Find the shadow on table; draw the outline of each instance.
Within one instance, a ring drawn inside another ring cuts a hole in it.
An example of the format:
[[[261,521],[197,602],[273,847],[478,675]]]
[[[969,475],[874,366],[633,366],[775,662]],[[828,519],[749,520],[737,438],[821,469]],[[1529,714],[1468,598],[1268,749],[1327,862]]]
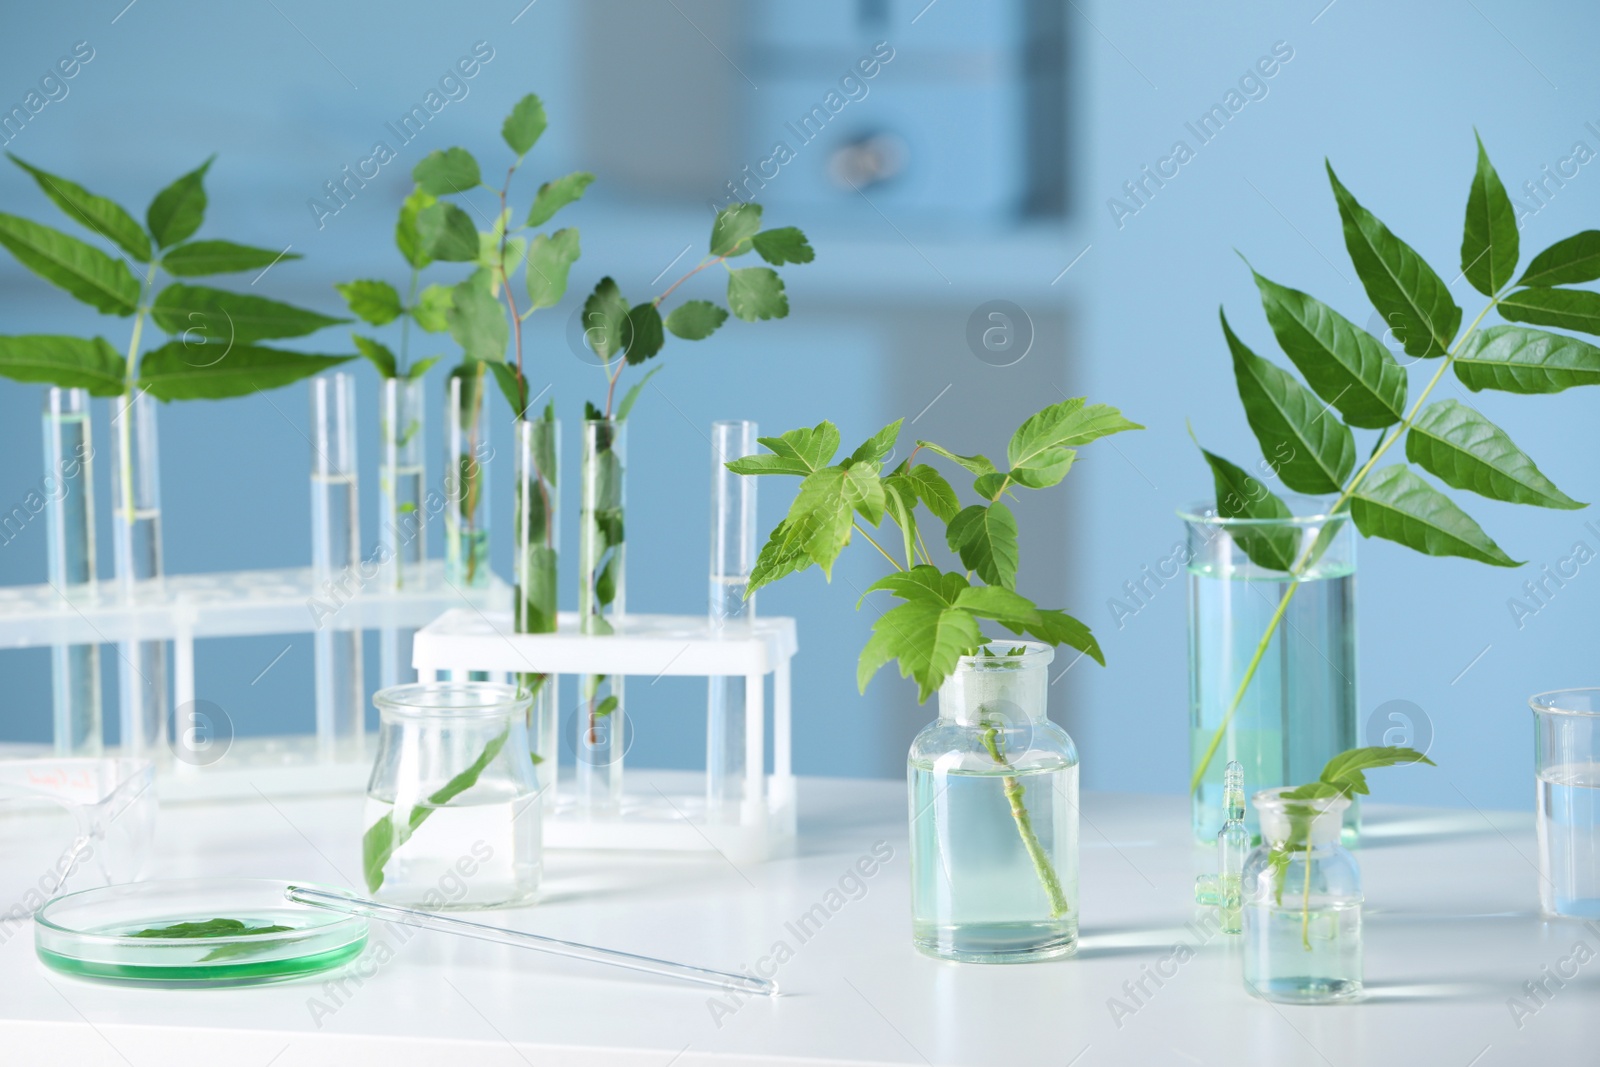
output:
[[[1365,995],[1361,1002],[1367,1004],[1390,1003],[1412,1004],[1450,1002],[1479,1002],[1501,1004],[1506,994],[1505,985],[1482,981],[1422,982],[1369,982],[1365,982]]]
[[[1499,827],[1477,812],[1448,812],[1423,816],[1390,814],[1364,815],[1359,846],[1362,850],[1460,842],[1485,836],[1504,836],[1507,830],[1520,830],[1521,826]]]

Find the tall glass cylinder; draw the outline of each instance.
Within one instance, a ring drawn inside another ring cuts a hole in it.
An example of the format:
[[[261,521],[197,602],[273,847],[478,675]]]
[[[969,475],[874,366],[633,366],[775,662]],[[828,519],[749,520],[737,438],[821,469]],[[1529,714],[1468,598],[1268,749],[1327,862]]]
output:
[[[579,584],[578,609],[583,634],[612,635],[625,612],[625,532],[624,528],[625,422],[591,418],[583,423],[580,500]],[[622,676],[586,675],[582,677],[576,728],[576,780],[580,806],[590,811],[616,810],[621,800],[626,727]]]
[[[514,571],[513,609],[515,630],[519,633],[552,633],[557,629],[558,589],[560,423],[548,409],[544,417],[514,421],[515,462]],[[550,802],[558,777],[559,724],[559,675],[526,673],[519,676],[519,684],[531,698],[528,714],[528,739],[542,789]]]
[[[486,373],[481,362],[466,362],[454,370],[447,381],[445,444],[445,493],[446,579],[456,586],[481,587],[489,583],[489,521],[487,464],[492,456],[489,440],[488,406],[485,402]]]
[[[48,554],[48,577],[53,589],[68,603],[93,600],[97,589],[91,423],[87,390],[48,388],[43,411],[43,432],[46,466]],[[67,756],[99,756],[103,750],[99,645],[52,646],[53,733],[55,754]]]
[[[1600,687],[1543,693],[1529,699],[1535,717],[1538,846],[1541,908],[1546,915],[1600,920]]]
[[[380,407],[380,434],[383,453],[379,469],[380,497],[380,536],[383,582],[389,590],[399,591],[418,585],[426,555],[426,514],[423,497],[425,480],[423,383],[421,379],[384,378]],[[415,680],[411,660],[413,629],[383,629],[380,634],[380,684],[387,687]]]
[[[714,634],[747,635],[755,614],[755,601],[745,596],[757,552],[756,507],[758,478],[738,476],[727,469],[726,463],[757,453],[758,427],[752,420],[715,421],[711,436],[711,547],[709,593],[709,623]],[[737,822],[745,795],[746,771],[752,757],[759,766],[765,753],[746,753],[745,705],[745,678],[741,676],[713,676],[708,679],[707,733],[707,815],[718,821]]]
[[[121,595],[129,602],[160,593],[164,571],[162,546],[156,401],[145,392],[113,399],[111,425],[113,476],[113,541],[115,570]],[[166,641],[160,640],[119,642],[119,714],[122,749],[126,755],[162,759],[168,734],[169,697]]]
[[[312,443],[311,472],[313,581],[320,595],[339,606],[360,592],[354,381],[350,374],[338,372],[311,380]],[[337,612],[321,620],[314,636],[315,710],[319,757],[325,760],[359,758],[363,746],[364,690],[361,630],[336,627],[341,621]]]
[[[1328,758],[1357,745],[1355,537],[1349,518],[1323,515],[1314,500],[1290,499],[1299,516],[1280,520],[1225,519],[1208,505],[1181,513],[1187,524],[1187,548],[1124,584],[1122,599],[1130,611],[1139,611],[1187,566],[1189,598],[1190,732],[1193,831],[1198,841],[1212,842],[1224,821],[1224,767],[1230,760],[1241,763],[1245,780],[1264,789],[1316,780]],[[1343,815],[1346,836],[1353,841],[1360,827],[1357,806],[1352,803]],[[1247,821],[1252,834],[1259,833],[1254,810]]]

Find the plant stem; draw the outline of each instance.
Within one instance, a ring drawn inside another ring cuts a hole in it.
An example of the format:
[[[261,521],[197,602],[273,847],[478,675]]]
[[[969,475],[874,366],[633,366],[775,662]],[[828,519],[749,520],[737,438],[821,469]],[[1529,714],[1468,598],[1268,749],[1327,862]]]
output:
[[[1191,794],[1197,792],[1204,775],[1243,700],[1248,688],[1305,573],[1315,561],[1312,544],[1291,569],[1289,586],[1272,617],[1243,676],[1229,708],[1214,734],[1191,779]],[[1381,442],[1366,462],[1347,483],[1328,513],[1335,521],[1375,464],[1409,429],[1429,396],[1473,335],[1483,319],[1500,301],[1497,295],[1481,310],[1460,338],[1446,354],[1433,377],[1418,397],[1407,415]]]
[[[854,529],[858,532],[897,570],[903,571],[907,569],[903,567],[885,549],[874,540],[868,532],[858,524],[854,524]]]
[[[1310,841],[1308,837],[1304,860],[1305,870],[1304,888],[1302,914],[1302,939],[1305,950],[1310,951],[1311,947],[1309,943],[1309,901],[1311,889],[1311,873],[1312,861]]]
[[[412,267],[405,310],[402,314],[402,332],[398,372],[400,377],[404,377],[409,366],[409,336],[420,270]]]
[[[125,520],[130,526],[135,523],[132,460],[132,439],[131,430],[132,412],[138,377],[138,361],[144,319],[149,307],[147,299],[137,307],[129,345],[125,359],[125,387],[123,396],[127,398],[118,427],[121,449],[119,469]],[[147,271],[143,287],[143,297],[148,298],[158,265],[153,261]]]
[[[1049,900],[1051,916],[1056,919],[1068,913],[1070,908],[1058,876],[1031,823],[1031,817],[1024,804],[1024,787],[1015,775],[1005,775],[1002,780],[1003,790],[1022,841]],[[998,742],[998,727],[987,726],[982,737],[982,742],[999,765],[1010,767]]]

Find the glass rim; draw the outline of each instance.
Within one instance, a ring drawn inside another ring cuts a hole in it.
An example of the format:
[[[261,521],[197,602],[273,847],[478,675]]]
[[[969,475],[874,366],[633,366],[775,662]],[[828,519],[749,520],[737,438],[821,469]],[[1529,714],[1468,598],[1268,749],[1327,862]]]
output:
[[[1273,810],[1281,810],[1292,804],[1302,804],[1314,808],[1317,817],[1342,812],[1352,803],[1350,796],[1323,797],[1306,799],[1286,799],[1283,794],[1299,787],[1296,786],[1281,786],[1257,791],[1251,795],[1252,804],[1260,810],[1264,803]]]
[[[437,718],[442,719],[485,718],[525,711],[531,704],[531,695],[523,693],[519,687],[506,684],[480,681],[434,681],[409,683],[377,690],[372,701],[381,714],[388,713],[410,718]],[[447,693],[477,694],[481,699],[449,703],[428,700]]]
[[[1176,509],[1177,516],[1186,522],[1220,528],[1272,526],[1285,527],[1304,527],[1323,526],[1335,521],[1349,519],[1349,513],[1334,514],[1326,510],[1310,515],[1294,515],[1284,518],[1266,518],[1224,517],[1218,514],[1214,502],[1198,502]]]
[[[1572,687],[1538,693],[1528,698],[1528,703],[1534,714],[1548,714],[1581,717],[1600,717],[1600,687]],[[1564,700],[1580,694],[1587,696],[1592,707],[1585,709],[1563,705]]]
[[[982,669],[1003,664],[1012,665],[1044,666],[1054,659],[1055,647],[1042,642],[1018,639],[986,638],[983,646],[1002,644],[1023,648],[1024,652],[1014,655],[1007,654],[989,655],[976,654],[960,656],[957,668]]]

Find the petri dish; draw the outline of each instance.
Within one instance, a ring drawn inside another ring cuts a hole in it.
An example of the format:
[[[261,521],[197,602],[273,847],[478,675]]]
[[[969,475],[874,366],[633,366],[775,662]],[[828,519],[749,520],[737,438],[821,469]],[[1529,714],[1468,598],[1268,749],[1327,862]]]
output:
[[[54,898],[35,913],[35,948],[40,960],[51,968],[73,976],[151,985],[200,987],[280,981],[330,970],[358,958],[366,945],[368,921],[294,903],[286,898],[288,883],[273,880],[204,878],[133,883],[89,889]]]

